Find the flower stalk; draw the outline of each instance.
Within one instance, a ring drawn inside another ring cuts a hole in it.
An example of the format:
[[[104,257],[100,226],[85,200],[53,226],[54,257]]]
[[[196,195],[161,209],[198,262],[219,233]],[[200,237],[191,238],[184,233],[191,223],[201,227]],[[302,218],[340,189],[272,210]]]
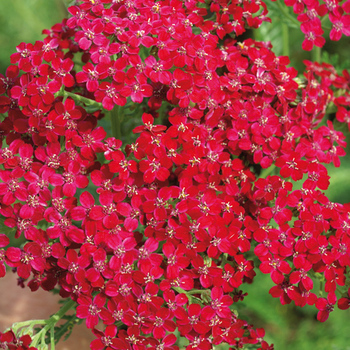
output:
[[[28,328],[32,328],[38,324],[45,324],[45,326],[36,334],[32,338],[32,346],[35,347],[41,344],[45,344],[45,337],[47,332],[50,332],[50,341],[51,345],[51,349],[54,349],[55,343],[54,333],[55,331],[55,327],[60,320],[64,317],[66,313],[76,305],[76,301],[70,300],[64,304],[59,311],[52,315],[49,319],[45,320],[38,320],[41,322],[39,323],[37,321],[29,323]]]

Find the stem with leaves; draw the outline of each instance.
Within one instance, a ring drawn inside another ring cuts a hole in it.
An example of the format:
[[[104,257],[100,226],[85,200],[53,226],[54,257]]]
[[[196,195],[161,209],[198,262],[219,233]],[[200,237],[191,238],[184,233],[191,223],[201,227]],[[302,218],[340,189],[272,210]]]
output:
[[[300,23],[295,17],[290,15],[287,8],[283,3],[282,5],[282,0],[277,0],[276,2],[278,6],[278,7],[282,13],[282,17],[283,16],[289,19],[289,21],[290,21],[298,27],[300,27]]]
[[[83,104],[88,107],[94,108],[96,110],[102,110],[103,108],[102,103],[96,102],[96,101],[82,96],[75,93],[69,92],[64,90],[64,86],[62,86],[60,90],[55,94],[55,97],[62,96],[64,100],[68,98],[68,97],[72,98],[75,102],[82,104]]]
[[[45,336],[48,331],[50,331],[50,337],[51,349],[54,349],[55,343],[54,334],[54,330],[56,325],[60,319],[62,319],[65,314],[76,305],[76,301],[70,300],[64,304],[59,311],[46,320],[46,324],[32,339],[32,344],[30,344],[34,347],[41,343],[45,343]]]
[[[53,314],[50,318],[45,320],[41,319],[37,320],[32,320],[21,322],[15,323],[11,328],[15,334],[30,334],[34,333],[34,329],[41,325],[45,326],[37,332],[32,338],[31,346],[36,347],[41,344],[45,346],[45,341],[46,333],[50,331],[50,339],[51,349],[54,350],[55,348],[55,328],[57,324],[66,314],[66,313],[76,305],[76,301],[70,300],[65,303],[57,313]]]

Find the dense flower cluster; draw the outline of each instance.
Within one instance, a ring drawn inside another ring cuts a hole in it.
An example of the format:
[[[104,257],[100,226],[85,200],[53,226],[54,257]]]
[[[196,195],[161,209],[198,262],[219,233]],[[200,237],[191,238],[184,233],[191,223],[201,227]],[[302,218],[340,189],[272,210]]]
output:
[[[84,0],[69,8],[71,17],[45,31],[45,41],[19,45],[5,76],[0,76],[0,110],[4,115],[0,128],[4,144],[0,153],[0,212],[7,227],[14,228],[16,238],[25,237],[23,248],[10,247],[0,250],[0,277],[5,276],[5,263],[13,268],[32,290],[59,288],[61,296],[77,301],[76,314],[96,336],[91,349],[178,349],[176,334],[187,339],[187,349],[209,349],[222,342],[239,349],[245,344],[258,344],[259,349],[273,349],[263,340],[264,330],[254,328],[235,314],[235,303],[244,299],[243,283],[252,283],[257,269],[270,275],[275,285],[269,292],[283,304],[316,305],[319,321],[325,321],[337,302],[342,310],[349,307],[349,294],[336,294],[345,283],[350,263],[350,206],[330,202],[323,192],[330,184],[325,164],[340,165],[339,157],[344,156],[345,138],[325,116],[328,105],[335,106],[338,121],[350,124],[349,72],[338,74],[332,66],[308,62],[304,79],[299,80],[287,57],[276,57],[269,44],[248,39],[238,43],[232,34],[239,35],[248,27],[257,28],[267,17],[266,6],[261,1],[225,2],[178,1]],[[326,10],[316,2],[288,1],[303,22],[302,29],[318,31],[313,19],[302,19],[302,15],[326,14],[344,24],[341,31],[347,35],[347,2],[341,7],[328,0]],[[135,142],[124,147],[119,139],[109,136],[101,124],[110,113],[113,131],[124,110],[135,111],[135,104],[140,104],[132,118],[140,121],[134,131],[138,136]],[[314,276],[324,279],[324,297],[320,297],[314,287]],[[8,247],[9,237],[0,233],[0,247]],[[99,320],[106,327],[98,330]]]

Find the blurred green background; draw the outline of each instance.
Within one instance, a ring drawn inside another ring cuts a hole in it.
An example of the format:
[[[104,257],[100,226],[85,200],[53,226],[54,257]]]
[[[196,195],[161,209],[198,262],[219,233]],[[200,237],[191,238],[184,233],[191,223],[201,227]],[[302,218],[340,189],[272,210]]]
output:
[[[244,301],[240,303],[239,312],[241,317],[252,323],[257,327],[264,327],[266,331],[266,340],[270,343],[274,343],[277,350],[350,350],[350,311],[341,311],[337,309],[331,314],[329,320],[325,323],[319,323],[316,319],[316,311],[314,307],[297,308],[291,305],[282,306],[278,300],[271,297],[268,292],[273,284],[268,276],[259,274],[252,285],[243,287],[249,294]],[[10,55],[14,52],[17,45],[22,42],[34,42],[43,38],[41,31],[62,20],[67,14],[65,3],[70,0],[14,0],[8,1],[0,0],[0,73],[4,73],[10,62]],[[330,167],[331,184],[327,194],[332,201],[344,203],[350,202],[350,160],[348,156],[343,158],[341,170]],[[350,68],[350,38],[345,38],[337,43],[327,42],[321,57],[341,68]],[[298,29],[290,28],[289,33],[292,63],[301,73],[303,68],[302,59],[311,59],[312,54],[303,52],[301,48],[302,35]],[[265,24],[256,36],[257,39],[272,41],[276,54],[282,54],[282,45],[281,26]],[[348,136],[347,129],[344,125],[342,131],[346,131]]]
[[[16,46],[22,42],[34,42],[43,38],[41,30],[50,28],[56,23],[61,22],[63,18],[67,16],[67,12],[65,2],[61,0],[0,0],[0,43],[1,47],[0,54],[0,73],[4,74],[6,68],[9,64],[11,53],[16,52]]]

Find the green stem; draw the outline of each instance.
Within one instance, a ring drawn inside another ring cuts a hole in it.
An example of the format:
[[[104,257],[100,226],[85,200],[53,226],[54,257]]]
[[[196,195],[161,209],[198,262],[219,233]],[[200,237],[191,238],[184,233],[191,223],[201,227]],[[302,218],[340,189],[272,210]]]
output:
[[[208,292],[207,293],[211,291],[208,289],[194,289],[185,293],[192,295],[195,294],[200,294],[204,292]]]
[[[122,113],[122,109],[120,106],[116,105],[112,111],[110,111],[110,117],[112,132],[112,134],[115,138],[120,140],[121,138],[121,123]]]
[[[282,1],[278,0],[276,2],[279,8],[283,15],[284,16],[289,19],[292,23],[296,24],[298,28],[300,27],[300,23],[294,16],[290,15],[286,6],[282,4]]]
[[[289,52],[289,29],[287,25],[288,24],[282,23],[282,42],[283,40],[282,54],[289,57],[290,53]]]
[[[323,295],[323,281],[320,280],[319,294],[321,298]]]
[[[181,293],[185,293],[188,298],[189,304],[192,304],[194,300],[201,304],[206,304],[210,298],[211,291],[208,289],[194,289],[190,291],[186,291],[179,287],[172,287],[176,292]],[[201,296],[200,298],[193,296],[196,294],[200,294]]]
[[[63,306],[60,310],[49,318],[49,319],[45,320],[46,325],[32,338],[32,341],[31,346],[35,347],[40,343],[44,343],[45,341],[45,336],[48,331],[51,331],[54,335],[54,332],[52,331],[57,323],[66,313],[68,311],[76,305],[76,301],[71,300],[66,303]],[[50,339],[52,339],[51,336],[52,336],[50,333]]]
[[[102,103],[97,102],[91,99],[70,92],[64,91],[63,94],[64,97],[71,97],[74,101],[83,103],[88,106],[95,107],[101,109],[103,109]]]
[[[54,326],[52,326],[50,330],[50,339],[51,349],[49,350],[55,350],[55,341]]]
[[[312,51],[312,60],[313,62],[317,62],[321,63],[321,48],[316,46],[315,45]]]
[[[58,312],[51,316],[47,323],[49,325],[56,324],[66,313],[68,311],[76,305],[76,303],[74,300],[70,300],[62,306],[62,307]]]
[[[54,95],[55,97],[62,96],[64,101],[69,97],[73,99],[76,102],[85,104],[85,105],[90,107],[94,107],[97,109],[103,109],[102,103],[96,102],[96,101],[82,96],[75,93],[72,93],[64,90],[64,86],[62,86],[60,90]]]
[[[181,294],[182,293],[186,294],[187,296],[188,293],[186,291],[179,287],[172,287],[172,289],[173,289],[177,292]]]
[[[19,329],[24,328],[29,326],[40,325],[44,325],[46,324],[46,320],[42,319],[38,319],[40,320],[32,320],[20,322],[18,322],[12,325],[11,328],[15,334],[16,333],[17,333]]]
[[[54,94],[54,96],[55,98],[59,96],[63,96],[65,87],[66,86],[62,85],[59,91]]]

